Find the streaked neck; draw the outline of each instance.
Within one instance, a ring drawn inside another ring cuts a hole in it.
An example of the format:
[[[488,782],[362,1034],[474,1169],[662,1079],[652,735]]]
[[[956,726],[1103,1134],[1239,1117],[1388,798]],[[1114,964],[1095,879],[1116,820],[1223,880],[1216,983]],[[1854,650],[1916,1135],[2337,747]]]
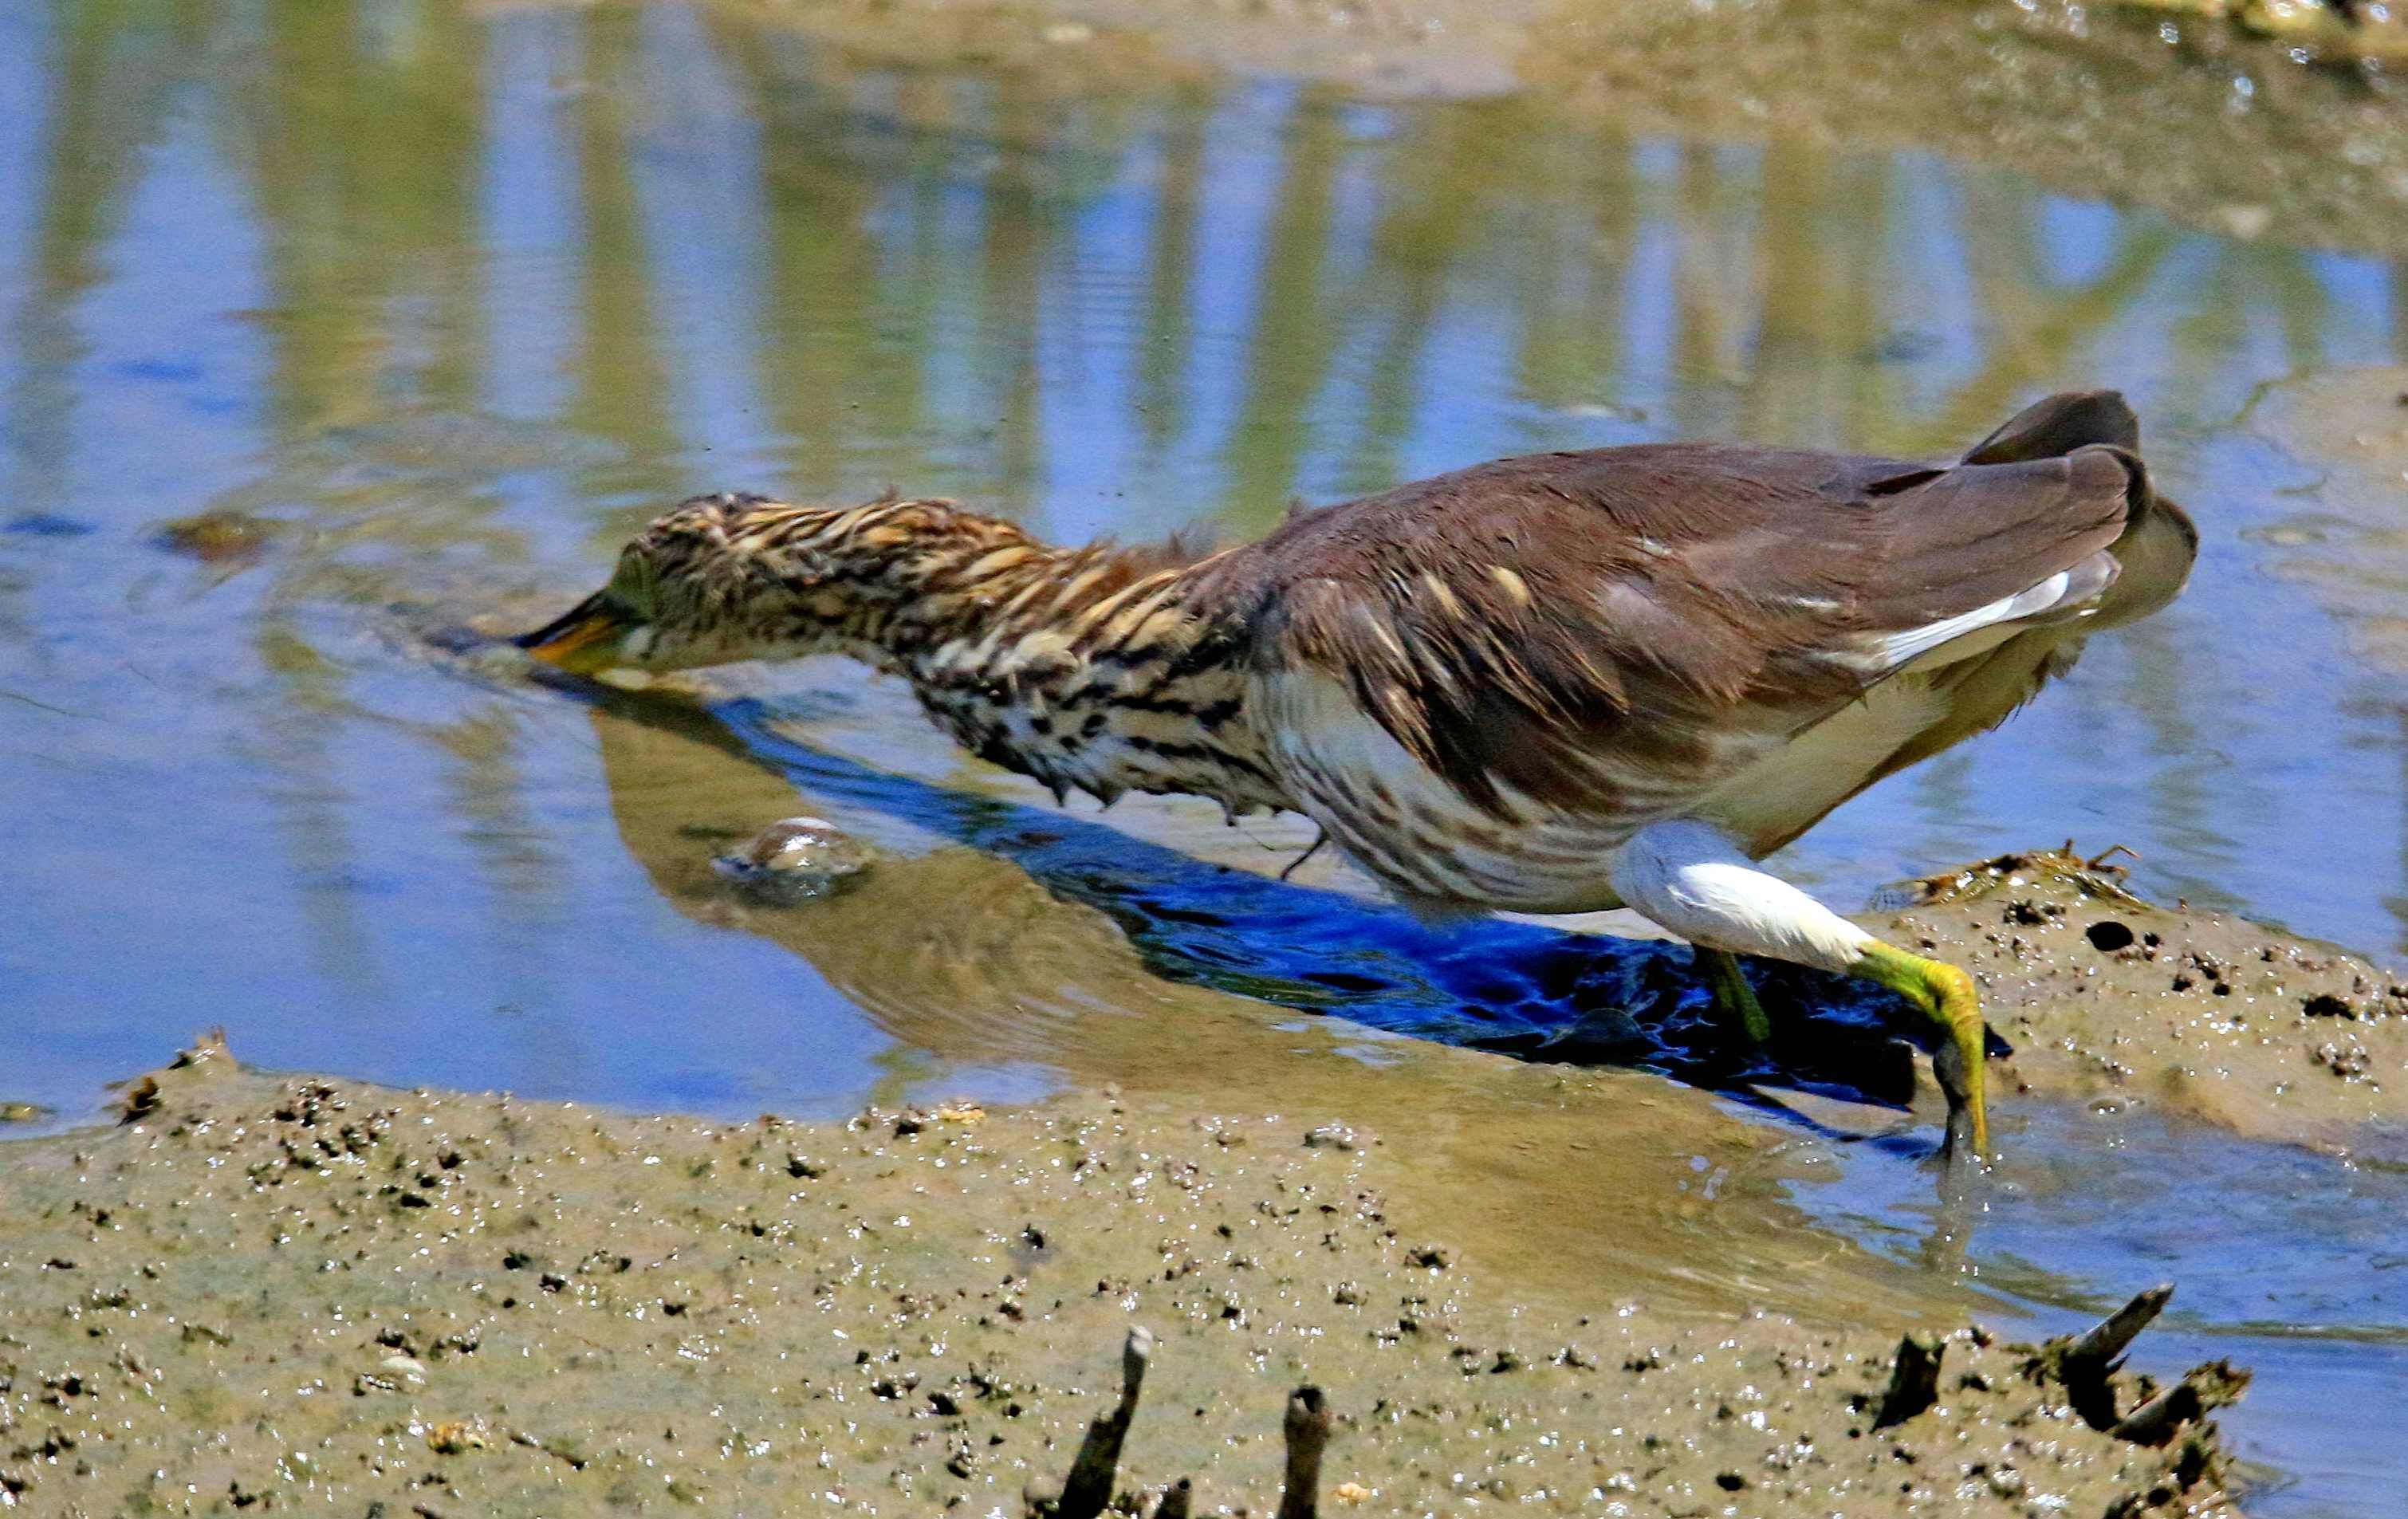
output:
[[[1221,802],[1232,814],[1289,806],[1246,711],[1242,651],[1232,630],[1194,601],[1189,571],[1108,546],[1058,550],[1020,538],[966,546],[949,562],[920,566],[915,590],[867,633],[863,656],[905,677],[938,724],[981,757],[1035,778],[1061,797],[1075,788],[1109,803],[1128,791],[1201,795]]]

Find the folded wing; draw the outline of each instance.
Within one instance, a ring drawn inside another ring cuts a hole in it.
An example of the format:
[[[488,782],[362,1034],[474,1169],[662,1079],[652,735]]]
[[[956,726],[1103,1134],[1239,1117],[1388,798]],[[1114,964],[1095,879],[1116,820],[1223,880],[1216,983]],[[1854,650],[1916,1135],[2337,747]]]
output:
[[[1477,808],[1508,821],[1527,809],[1641,817],[1681,810],[1902,672],[1928,673],[2113,602],[2126,549],[2162,513],[2189,543],[2187,521],[2151,492],[2128,408],[2105,393],[2056,396],[2024,412],[1954,466],[1746,447],[1654,445],[1501,460],[1304,517],[1205,569],[1247,598],[1240,608],[1264,673],[1303,668],[1343,681],[1360,709]],[[1831,804],[1881,772],[1885,756],[1870,756]],[[2173,558],[2186,570],[2188,552],[2151,560],[2154,596]]]

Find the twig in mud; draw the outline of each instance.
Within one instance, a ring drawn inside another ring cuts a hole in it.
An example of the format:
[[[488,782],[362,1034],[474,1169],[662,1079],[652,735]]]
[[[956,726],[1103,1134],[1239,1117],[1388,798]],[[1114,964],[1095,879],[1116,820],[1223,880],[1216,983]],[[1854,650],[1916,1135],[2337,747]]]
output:
[[[1112,1500],[1120,1455],[1135,1413],[1154,1340],[1145,1328],[1131,1329],[1124,1349],[1122,1393],[1115,1409],[1091,1422],[1058,1498],[1028,1495],[1026,1511],[1034,1519],[1099,1519]],[[1317,1498],[1323,1455],[1335,1422],[1331,1408],[1318,1387],[1308,1385],[1297,1388],[1286,1403],[1283,1427],[1285,1445],[1284,1483],[1275,1519],[1318,1519]],[[1183,1477],[1164,1490],[1154,1512],[1154,1519],[1188,1519],[1193,1502],[1193,1480]]]
[[[2120,1421],[2111,1378],[2122,1364],[2122,1356],[2134,1339],[2161,1313],[2175,1291],[2172,1283],[2161,1283],[2142,1292],[2097,1326],[2080,1335],[2058,1337],[2044,1343],[2025,1370],[2037,1381],[2060,1383],[2074,1412],[2094,1429],[2113,1430]]]
[[[2129,867],[2107,863],[2119,853],[2128,856],[2137,864],[2143,863],[2143,856],[2128,846],[2117,843],[2085,860],[2085,867],[2091,871],[2114,874],[2119,878],[2128,874]]]
[[[154,1077],[146,1076],[126,1089],[119,1106],[121,1125],[137,1123],[158,1110],[162,1105],[159,1084]]]
[[[1119,1458],[1137,1404],[1154,1341],[1150,1331],[1141,1326],[1131,1328],[1123,1352],[1123,1385],[1118,1404],[1110,1413],[1092,1421],[1059,1497],[1049,1503],[1039,1499],[1031,1505],[1034,1512],[1056,1519],[1097,1519],[1111,1499]]]
[[[562,1462],[574,1470],[583,1470],[587,1463],[583,1458],[545,1441],[526,1431],[514,1429],[509,1432],[508,1437],[512,1443],[530,1448]]]
[[[2251,1373],[2221,1359],[2194,1368],[2178,1382],[2139,1406],[2114,1425],[2111,1432],[2116,1437],[2144,1445],[2158,1446],[2167,1443],[2181,1426],[2241,1397],[2251,1379]]]
[[[1286,1454],[1283,1489],[1276,1519],[1317,1519],[1317,1496],[1322,1456],[1332,1427],[1332,1415],[1326,1400],[1317,1386],[1298,1386],[1288,1401],[1283,1422]]]
[[[1901,1339],[1894,1362],[1891,1376],[1873,1421],[1873,1428],[1882,1428],[1904,1422],[1929,1408],[1936,1401],[1943,1342],[1934,1335],[1909,1333]]]
[[[2170,1283],[2149,1287],[2090,1330],[2066,1340],[2053,1340],[2043,1348],[2043,1354],[2061,1345],[2057,1360],[2066,1375],[2078,1367],[2096,1367],[2102,1372],[2113,1369],[2131,1341],[2161,1313],[2176,1289]]]

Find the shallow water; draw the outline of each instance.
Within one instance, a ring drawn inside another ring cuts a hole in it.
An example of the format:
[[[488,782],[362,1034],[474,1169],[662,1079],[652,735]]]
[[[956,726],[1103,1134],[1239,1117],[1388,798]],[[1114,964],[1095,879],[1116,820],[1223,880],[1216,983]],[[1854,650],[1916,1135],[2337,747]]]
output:
[[[2118,383],[2142,409],[2156,468],[2206,534],[2194,586],[2167,614],[2093,646],[2075,673],[2001,730],[1866,795],[1785,853],[1782,867],[1841,903],[1937,864],[2066,837],[2136,849],[2141,890],[2242,910],[2386,957],[2408,947],[2407,663],[2394,657],[2398,455],[2336,457],[2368,428],[2327,412],[2332,371],[2408,359],[2408,278],[2385,259],[2221,238],[1925,156],[1600,138],[1512,104],[1369,106],[1273,81],[1086,96],[1050,75],[882,67],[710,8],[53,3],[0,9],[0,824],[17,880],[0,904],[0,1095],[87,1114],[102,1083],[217,1023],[257,1063],[652,1107],[832,1113],[915,1091],[1035,1095],[1066,1079],[1175,1084],[1203,1047],[1263,1095],[1302,1046],[1396,1061],[1400,1031],[1463,1039],[1476,1005],[1508,1047],[1622,1037],[1564,1017],[1580,986],[1646,967],[1523,924],[1438,931],[1378,910],[1322,861],[1287,893],[1262,882],[1305,835],[1176,804],[1125,805],[1106,825],[951,752],[893,690],[832,663],[747,677],[708,720],[485,680],[424,638],[476,612],[547,613],[599,578],[618,540],[681,493],[748,485],[810,499],[947,493],[1061,536],[1258,532],[1284,510],[1506,452],[1688,435],[1944,453],[2053,386]],[[1905,1144],[1854,1145],[1774,1125],[1747,1205],[1814,1246],[1795,1208],[1873,1254],[1811,1311],[1977,1284],[1998,1311],[2063,1317],[2176,1276],[2186,1333],[2264,1373],[2234,1426],[2251,1455],[2295,1474],[2267,1512],[2369,1512],[2403,1483],[2319,1407],[2403,1394],[2408,1181],[2266,1146],[2043,1113],[1961,1248]],[[780,813],[816,809],[914,859],[884,914],[746,916],[710,891],[709,853]],[[1700,1304],[1759,1289],[1772,1260],[1721,1242]],[[168,533],[200,512],[242,513],[241,534]],[[1663,1086],[1687,1125],[1723,1122],[1708,1099]],[[1541,1212],[1520,1249],[1564,1256]],[[1220,1031],[1168,1040],[1145,1015]]]

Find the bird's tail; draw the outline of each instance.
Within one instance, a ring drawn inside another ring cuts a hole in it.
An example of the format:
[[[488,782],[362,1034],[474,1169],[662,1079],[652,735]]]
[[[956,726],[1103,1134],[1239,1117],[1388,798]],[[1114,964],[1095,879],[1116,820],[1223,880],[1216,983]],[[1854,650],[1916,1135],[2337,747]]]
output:
[[[2127,529],[2109,550],[2121,566],[2115,584],[2100,605],[2092,626],[2119,624],[2145,616],[2171,602],[2184,586],[2197,553],[2199,535],[2186,512],[2157,491],[2139,453],[2139,420],[2119,393],[2113,391],[2058,393],[2021,411],[1963,456],[1965,464],[2000,464],[2065,456],[2086,447],[2103,447],[2116,451],[2131,479]]]
[[[2140,445],[2138,419],[2119,393],[2109,391],[2057,393],[2027,408],[1970,451],[1962,462],[1973,465],[2000,464],[2064,456],[2084,446],[2105,445],[2137,456]]]

